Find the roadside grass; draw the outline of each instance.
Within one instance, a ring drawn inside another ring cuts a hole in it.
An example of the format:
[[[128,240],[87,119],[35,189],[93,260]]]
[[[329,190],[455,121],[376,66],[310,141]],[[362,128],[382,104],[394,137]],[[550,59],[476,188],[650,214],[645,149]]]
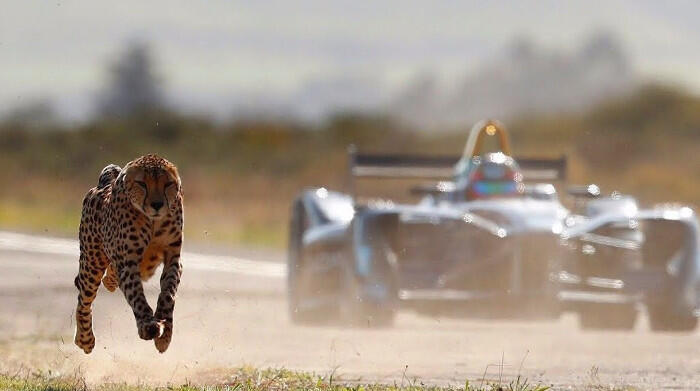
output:
[[[66,358],[63,354],[56,356],[54,348],[46,344],[69,338],[55,335],[31,335],[22,338],[0,339],[0,391],[302,391],[306,390],[317,391],[542,391],[551,390],[596,391],[637,391],[632,387],[607,383],[601,380],[598,367],[593,367],[576,381],[575,385],[552,386],[540,379],[534,382],[521,375],[519,370],[517,376],[484,372],[479,376],[449,385],[425,384],[420,378],[404,375],[401,380],[387,381],[376,381],[363,379],[353,375],[339,375],[335,370],[324,374],[278,368],[261,369],[250,365],[232,368],[210,368],[191,373],[191,377],[185,377],[184,383],[149,383],[148,378],[135,382],[129,380],[113,381],[87,381],[81,366],[63,365]],[[196,379],[194,382],[186,379]]]
[[[222,172],[192,172],[183,179],[185,187],[185,240],[201,244],[208,243],[281,249],[285,247],[290,206],[295,195],[305,187],[326,186],[334,190],[344,190],[344,156],[342,151],[337,154],[333,168],[319,167],[282,178],[246,174],[233,178]],[[618,190],[638,196],[644,204],[665,201],[695,204],[700,194],[700,186],[695,182],[678,178],[691,178],[700,168],[700,155],[696,153],[696,144],[683,145],[679,142],[668,142],[668,145],[658,145],[659,155],[613,169],[609,167],[591,167],[575,152],[563,147],[559,150],[571,157],[569,169],[571,183],[597,183],[607,191]],[[80,178],[61,178],[35,172],[30,178],[0,177],[0,183],[12,183],[12,187],[0,188],[0,229],[32,232],[46,235],[77,238],[82,198],[86,191],[94,185],[95,174],[91,172]],[[416,199],[404,196],[406,185],[395,181],[365,181],[357,187],[361,193],[390,197],[400,202],[412,202]],[[538,155],[536,143],[521,146],[524,155]],[[680,166],[670,156],[674,156],[683,161]],[[562,201],[568,201],[566,195],[561,194]]]
[[[428,386],[414,381],[407,381],[403,384],[391,384],[348,382],[331,377],[323,377],[304,372],[297,372],[284,369],[272,369],[260,370],[249,368],[244,368],[236,370],[224,380],[205,385],[184,384],[159,387],[144,385],[132,385],[121,383],[108,383],[95,386],[89,385],[80,377],[66,377],[56,376],[50,372],[37,372],[21,378],[6,374],[0,374],[0,389],[10,391],[157,391],[161,390],[182,391],[295,391],[309,390],[330,391],[498,391],[544,391],[551,388],[547,386],[529,383],[526,379],[518,378],[506,383],[496,383],[482,382],[475,384],[467,382],[461,387]]]
[[[44,202],[20,202],[16,200],[9,200],[5,199],[0,201],[0,228],[8,230],[31,232],[37,233],[45,235],[66,237],[67,236],[73,236],[77,237],[77,232],[80,219],[80,213],[79,204],[77,207],[65,206],[59,206],[54,203],[50,203],[48,199]]]
[[[225,244],[236,246],[268,247],[279,248],[286,242],[286,210],[280,214],[285,217],[274,219],[260,217],[263,214],[245,207],[240,211],[235,209],[237,216],[228,218],[232,210],[219,203],[218,207],[210,205],[193,205],[186,210],[185,237],[195,243],[204,244],[208,243]],[[80,221],[80,200],[73,205],[61,205],[48,199],[44,202],[23,202],[12,199],[0,199],[0,230],[25,232],[50,236],[76,238]]]
[[[212,381],[208,384],[187,384],[160,386],[153,386],[144,384],[106,383],[98,385],[88,385],[81,376],[58,376],[51,372],[36,372],[23,377],[7,374],[0,374],[0,390],[13,391],[215,391],[384,391],[539,391],[554,390],[551,386],[531,383],[526,379],[519,376],[512,380],[498,382],[485,380],[472,382],[467,381],[461,386],[442,386],[426,385],[417,380],[405,380],[400,383],[385,384],[381,383],[371,383],[334,378],[333,375],[321,376],[306,372],[301,372],[284,369],[267,369],[261,370],[249,367],[232,370],[221,380]],[[611,391],[634,391],[634,388],[604,385],[594,382],[589,384],[565,388],[570,390]]]

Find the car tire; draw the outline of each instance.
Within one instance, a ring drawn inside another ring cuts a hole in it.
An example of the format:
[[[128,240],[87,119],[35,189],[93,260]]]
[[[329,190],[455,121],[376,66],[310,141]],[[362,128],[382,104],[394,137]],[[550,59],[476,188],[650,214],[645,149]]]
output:
[[[691,332],[696,329],[698,322],[698,318],[691,313],[683,314],[679,314],[670,307],[671,306],[656,305],[649,305],[647,309],[648,311],[650,329],[655,332]]]
[[[302,201],[298,199],[294,203],[292,207],[289,226],[289,233],[287,257],[287,297],[288,313],[291,321],[295,324],[311,325],[324,323],[327,319],[328,312],[323,308],[304,308],[302,301],[306,298],[304,294],[300,279],[304,265],[303,252],[303,244],[302,240],[305,229],[305,210]]]
[[[638,312],[634,304],[597,304],[593,305],[587,305],[579,311],[579,319],[580,327],[585,330],[609,330],[628,331],[634,329],[638,315]]]
[[[396,314],[396,301],[397,293],[395,288],[395,284],[390,281],[386,281],[386,286],[389,291],[387,299],[380,301],[371,301],[364,298],[361,292],[362,286],[354,272],[352,265],[344,264],[341,280],[342,282],[339,309],[339,319],[342,326],[374,328],[388,328],[393,326]]]

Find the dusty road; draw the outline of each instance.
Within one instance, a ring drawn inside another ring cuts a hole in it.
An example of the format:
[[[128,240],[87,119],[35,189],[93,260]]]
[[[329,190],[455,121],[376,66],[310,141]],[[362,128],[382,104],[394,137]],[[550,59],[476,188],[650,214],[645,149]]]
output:
[[[76,290],[72,284],[77,268],[76,245],[73,241],[52,240],[0,232],[0,370],[20,370],[25,366],[67,373],[80,372],[91,382],[116,381],[163,383],[188,380],[202,381],[222,373],[222,369],[247,365],[308,370],[324,375],[333,372],[345,378],[401,382],[416,378],[423,382],[461,384],[468,378],[473,382],[483,378],[498,379],[500,370],[498,365],[503,360],[503,377],[508,378],[520,373],[530,379],[566,389],[572,385],[576,390],[587,384],[635,385],[643,389],[700,389],[700,332],[691,335],[653,334],[647,331],[646,319],[642,319],[634,333],[579,332],[575,317],[569,315],[556,322],[497,322],[423,317],[408,312],[400,314],[396,327],[390,330],[367,330],[292,326],[287,318],[284,291],[284,267],[279,254],[238,252],[236,256],[210,256],[188,253],[183,257],[184,273],[176,306],[174,339],[169,351],[161,356],[151,342],[138,339],[132,314],[120,292],[110,293],[101,288],[93,310],[97,346],[89,357],[72,344]],[[155,301],[157,282],[156,278],[147,284],[149,300]]]

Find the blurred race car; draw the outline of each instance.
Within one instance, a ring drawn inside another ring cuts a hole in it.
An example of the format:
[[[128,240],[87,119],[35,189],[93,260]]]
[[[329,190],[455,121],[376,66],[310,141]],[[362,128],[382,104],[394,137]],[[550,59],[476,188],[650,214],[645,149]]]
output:
[[[485,121],[474,125],[461,158],[350,153],[350,177],[382,179],[446,179],[431,185],[413,187],[410,192],[422,198],[416,203],[397,203],[384,199],[364,199],[356,194],[342,194],[322,188],[304,190],[294,201],[291,215],[288,257],[288,299],[290,316],[294,322],[309,323],[339,320],[345,324],[390,326],[399,307],[409,307],[419,311],[478,316],[558,317],[563,310],[579,311],[582,326],[596,328],[633,328],[639,302],[648,304],[651,313],[657,311],[674,326],[651,322],[659,329],[690,329],[698,309],[697,225],[691,210],[683,207],[676,212],[685,217],[672,220],[664,212],[638,211],[634,200],[620,196],[602,197],[591,188],[572,190],[584,212],[577,214],[561,205],[554,184],[566,180],[566,159],[512,158],[507,132],[498,121]],[[653,251],[653,240],[643,236],[658,222],[677,222],[689,230],[682,239],[682,255],[666,256]],[[655,291],[661,279],[680,290]],[[615,228],[626,225],[630,238],[618,238]]]

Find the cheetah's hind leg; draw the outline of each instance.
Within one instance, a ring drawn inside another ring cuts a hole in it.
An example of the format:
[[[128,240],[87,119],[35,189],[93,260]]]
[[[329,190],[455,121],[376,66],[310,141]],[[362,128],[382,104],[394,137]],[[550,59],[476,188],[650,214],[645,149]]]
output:
[[[107,265],[98,261],[91,263],[81,252],[80,261],[79,273],[75,280],[75,285],[79,292],[75,314],[76,318],[76,330],[74,342],[79,347],[87,354],[91,352],[95,345],[95,338],[92,326],[92,304],[96,296],[99,286],[99,282],[105,271]]]
[[[102,281],[103,286],[110,292],[114,292],[118,286],[118,281],[115,270],[111,263],[107,267],[106,273]]]

